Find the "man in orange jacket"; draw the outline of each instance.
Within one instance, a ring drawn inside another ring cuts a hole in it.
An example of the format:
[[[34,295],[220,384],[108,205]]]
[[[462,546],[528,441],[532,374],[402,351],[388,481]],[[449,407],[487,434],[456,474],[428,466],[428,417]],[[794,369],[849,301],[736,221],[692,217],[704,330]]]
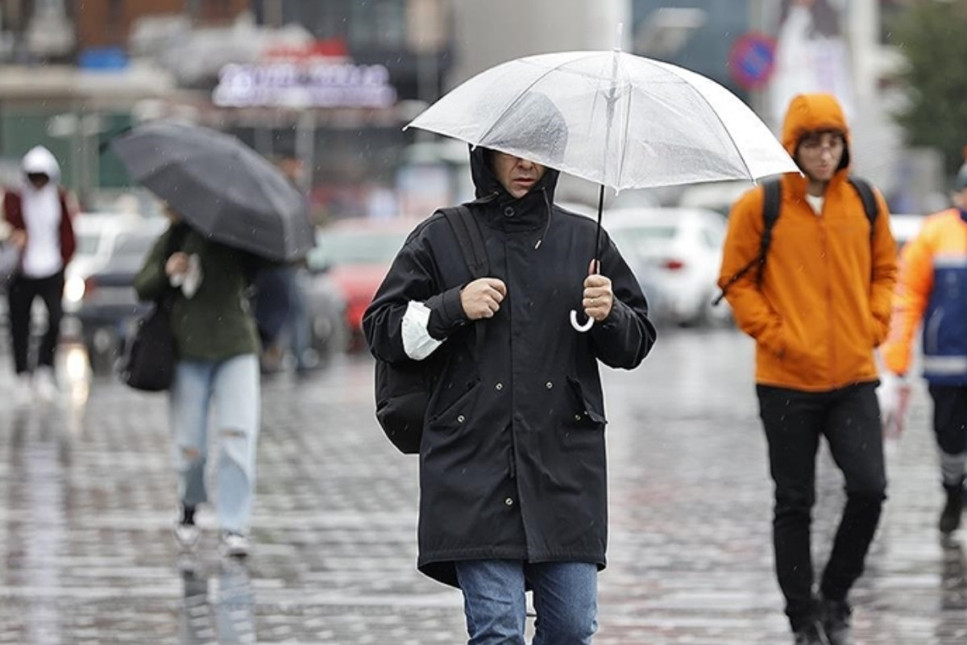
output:
[[[756,384],[775,488],[773,532],[776,570],[796,644],[851,644],[848,592],[862,572],[867,551],[875,533],[885,495],[886,482],[879,412],[875,389],[879,381],[873,351],[887,336],[896,270],[896,246],[889,228],[889,213],[882,196],[875,192],[878,215],[871,223],[858,192],[849,184],[849,131],[840,105],[830,94],[803,94],[792,98],[782,130],[782,142],[803,173],[781,176],[781,201],[765,261],[743,275],[741,270],[759,257],[764,226],[764,190],[760,185],[739,198],[731,212],[719,281],[732,308],[737,325],[756,340]],[[815,499],[815,458],[822,435],[845,479],[847,499],[830,556],[815,596],[810,541],[811,510]]]
[[[967,162],[955,179],[955,199],[957,206],[927,217],[918,236],[903,248],[901,267],[894,304],[891,333],[882,350],[887,373],[883,381],[892,385],[905,376],[910,366],[913,338],[916,329],[923,321],[922,366],[934,407],[933,426],[940,453],[941,480],[947,499],[939,519],[939,530],[946,535],[959,529],[964,502],[963,486],[967,461],[967,430],[964,425],[967,415],[967,300],[963,295],[967,287]]]

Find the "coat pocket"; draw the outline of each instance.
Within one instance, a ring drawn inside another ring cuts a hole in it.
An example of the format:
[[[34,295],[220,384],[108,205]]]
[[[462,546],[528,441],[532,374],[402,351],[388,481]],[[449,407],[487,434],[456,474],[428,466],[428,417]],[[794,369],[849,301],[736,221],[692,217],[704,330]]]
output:
[[[570,375],[567,379],[572,414],[570,419],[575,425],[594,426],[604,426],[607,422],[604,415],[603,406],[592,397],[588,395],[580,381]]]
[[[449,428],[456,429],[467,424],[470,420],[479,397],[480,387],[479,378],[467,383],[465,391],[459,394],[439,412],[433,411],[427,423],[430,428]]]

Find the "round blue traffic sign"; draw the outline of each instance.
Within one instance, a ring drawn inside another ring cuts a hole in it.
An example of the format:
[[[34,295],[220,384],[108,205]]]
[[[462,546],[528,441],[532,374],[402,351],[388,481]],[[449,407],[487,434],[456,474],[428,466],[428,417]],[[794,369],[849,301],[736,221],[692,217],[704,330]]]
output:
[[[764,34],[753,32],[749,32],[739,37],[733,44],[730,50],[728,60],[728,66],[734,80],[742,87],[746,89],[756,89],[762,86],[769,80],[774,68],[776,43],[774,38]]]

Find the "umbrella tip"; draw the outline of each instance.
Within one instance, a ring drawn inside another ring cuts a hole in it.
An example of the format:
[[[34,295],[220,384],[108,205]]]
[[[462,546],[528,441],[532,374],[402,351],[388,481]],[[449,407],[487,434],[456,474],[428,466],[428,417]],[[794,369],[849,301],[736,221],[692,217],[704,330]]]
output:
[[[616,37],[615,42],[614,51],[618,52],[622,51],[623,24],[624,23],[619,21],[616,26]]]

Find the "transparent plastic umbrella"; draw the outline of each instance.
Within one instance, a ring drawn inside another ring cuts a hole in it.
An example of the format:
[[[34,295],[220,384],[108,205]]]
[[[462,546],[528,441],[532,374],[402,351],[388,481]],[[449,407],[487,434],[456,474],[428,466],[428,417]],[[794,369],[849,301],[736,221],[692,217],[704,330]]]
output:
[[[747,105],[721,85],[699,74],[674,65],[614,50],[564,52],[519,58],[486,70],[447,93],[407,125],[531,160],[601,185],[594,259],[599,257],[601,214],[605,187],[620,190],[733,179],[755,180],[761,177],[800,170],[770,130]],[[590,322],[579,326],[572,310],[574,327],[590,328]]]

